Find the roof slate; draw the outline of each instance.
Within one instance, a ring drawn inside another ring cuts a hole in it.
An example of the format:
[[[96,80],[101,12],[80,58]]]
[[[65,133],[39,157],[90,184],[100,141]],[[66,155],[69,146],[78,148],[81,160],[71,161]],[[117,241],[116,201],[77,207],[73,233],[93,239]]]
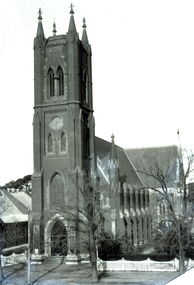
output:
[[[176,180],[177,172],[177,146],[173,145],[170,146],[154,147],[142,148],[130,149],[126,149],[125,152],[132,162],[134,166],[137,171],[144,168],[145,172],[147,173],[151,173],[151,169],[152,167],[153,171],[157,169],[157,166],[166,176],[167,187],[173,187]],[[146,186],[159,187],[160,187],[160,185],[158,181],[152,177],[149,176],[144,174],[145,173],[138,172],[143,182]]]
[[[137,186],[142,186],[142,183],[132,164],[130,160],[127,156],[123,148],[119,147],[120,146],[115,145],[116,149],[116,153],[119,161],[119,164],[120,182],[125,182],[130,185]],[[111,143],[102,139],[98,137],[95,137],[95,143],[96,153],[106,169],[109,170],[109,164],[111,147]]]
[[[31,206],[31,197],[29,197],[26,193],[22,192],[18,193],[9,193],[8,191],[4,190],[2,190],[3,195],[8,199],[8,203],[4,211],[2,211],[0,218],[6,223],[12,223],[17,221],[18,222],[27,221],[28,219],[28,206],[32,207]]]

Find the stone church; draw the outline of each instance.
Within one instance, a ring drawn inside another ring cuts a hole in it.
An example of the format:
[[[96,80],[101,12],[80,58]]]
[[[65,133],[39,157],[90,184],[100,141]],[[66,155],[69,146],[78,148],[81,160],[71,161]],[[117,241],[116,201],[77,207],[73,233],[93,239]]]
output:
[[[151,218],[148,211],[150,200],[149,192],[143,187],[144,183],[136,171],[130,157],[130,153],[115,144],[113,134],[109,142],[95,136],[95,129],[92,90],[92,54],[86,30],[85,20],[83,20],[83,31],[81,40],[76,30],[73,8],[71,6],[69,26],[66,34],[57,35],[55,22],[53,26],[53,35],[47,38],[44,34],[41,11],[39,10],[37,33],[34,42],[34,108],[33,131],[34,163],[34,171],[32,177],[32,236],[34,248],[32,253],[40,255],[49,256],[56,254],[56,249],[53,242],[57,236],[57,232],[60,228],[61,240],[67,240],[67,250],[61,254],[67,255],[73,252],[76,260],[76,252],[72,250],[74,240],[78,239],[78,234],[64,214],[57,209],[72,202],[66,197],[75,190],[69,175],[76,176],[78,172],[83,172],[99,181],[102,197],[101,205],[104,209],[104,215],[100,230],[110,230],[114,235],[118,232],[128,237],[134,245],[140,245],[147,242],[151,234]],[[75,200],[74,207],[78,207],[79,201]],[[44,248],[40,247],[43,242]]]

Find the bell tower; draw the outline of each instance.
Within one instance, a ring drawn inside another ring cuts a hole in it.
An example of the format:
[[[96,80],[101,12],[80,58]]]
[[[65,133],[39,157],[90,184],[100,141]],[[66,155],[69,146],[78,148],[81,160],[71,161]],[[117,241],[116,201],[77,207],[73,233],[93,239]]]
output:
[[[34,170],[32,178],[32,225],[33,253],[50,256],[53,252],[51,243],[52,237],[51,235],[53,227],[57,224],[64,225],[67,236],[72,234],[72,226],[69,222],[64,213],[60,213],[59,208],[64,206],[69,203],[67,198],[72,189],[70,176],[80,171],[90,175],[95,173],[94,130],[93,104],[92,93],[91,47],[88,40],[86,29],[86,22],[84,18],[83,23],[83,31],[81,41],[76,30],[73,8],[71,4],[70,11],[70,18],[68,32],[65,34],[57,35],[56,24],[53,24],[53,35],[45,39],[42,21],[42,16],[41,9],[39,9],[37,34],[34,40],[34,108],[33,131],[34,165]],[[70,243],[67,238],[67,252],[69,252]],[[72,235],[76,237],[76,231]]]

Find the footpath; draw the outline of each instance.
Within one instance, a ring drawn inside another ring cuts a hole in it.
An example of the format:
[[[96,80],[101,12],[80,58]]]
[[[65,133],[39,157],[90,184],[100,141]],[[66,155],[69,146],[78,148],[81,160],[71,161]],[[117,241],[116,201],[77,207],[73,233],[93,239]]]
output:
[[[99,283],[92,283],[91,276],[91,264],[70,265],[66,265],[65,263],[54,264],[35,264],[31,265],[31,273],[30,278],[31,284],[38,285],[57,284],[70,285],[108,284],[120,284],[147,285],[163,285],[178,276],[178,272],[166,272],[132,271],[111,271],[99,272]],[[13,285],[26,285],[27,279],[27,264],[19,264],[3,267],[5,280],[1,283],[4,285],[6,284]]]

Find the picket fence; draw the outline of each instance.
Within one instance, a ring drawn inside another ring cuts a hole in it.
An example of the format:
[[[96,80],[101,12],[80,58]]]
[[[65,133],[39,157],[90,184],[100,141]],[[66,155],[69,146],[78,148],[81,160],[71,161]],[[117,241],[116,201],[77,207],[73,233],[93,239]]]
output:
[[[101,271],[178,271],[179,269],[179,263],[178,259],[175,258],[174,260],[170,261],[163,262],[153,261],[148,258],[147,260],[141,261],[133,261],[125,260],[123,257],[121,260],[113,261],[105,261],[99,259],[99,257],[97,262],[98,268],[98,270]],[[194,261],[190,259],[186,262],[187,269],[194,267]]]
[[[97,266],[99,271],[178,271],[179,269],[179,263],[178,259],[175,258],[174,260],[165,262],[153,261],[148,258],[147,260],[141,261],[132,261],[126,260],[123,258],[119,260],[113,261],[104,261],[98,258],[97,261]],[[17,254],[13,253],[12,255],[5,257],[6,256],[1,256],[2,267],[3,266],[7,266],[13,264],[24,263],[27,261],[27,257],[26,253],[21,254]],[[187,269],[187,270],[193,267],[194,267],[194,261],[190,259],[188,259],[185,264]]]
[[[13,253],[9,256],[1,256],[1,263],[3,267],[6,266],[7,266],[20,263],[25,263],[27,260],[27,255],[26,253],[18,254]]]

